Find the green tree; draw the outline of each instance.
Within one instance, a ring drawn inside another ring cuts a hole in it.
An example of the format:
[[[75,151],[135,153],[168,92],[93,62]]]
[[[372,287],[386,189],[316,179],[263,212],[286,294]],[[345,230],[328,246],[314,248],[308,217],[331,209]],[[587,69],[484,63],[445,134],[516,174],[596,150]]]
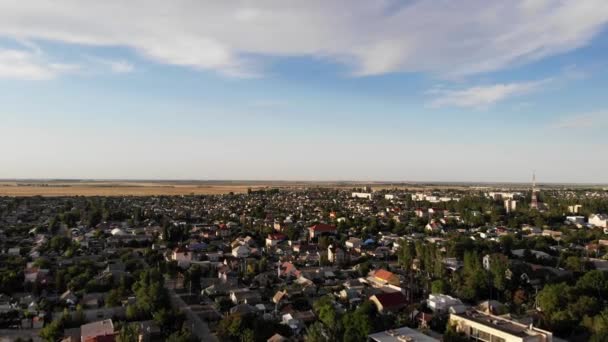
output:
[[[448,284],[445,280],[441,279],[440,279],[433,281],[431,285],[431,292],[434,294],[446,294],[448,291]]]
[[[125,323],[120,330],[118,334],[118,342],[128,342],[137,341],[138,337],[138,333],[137,328],[134,324]]]

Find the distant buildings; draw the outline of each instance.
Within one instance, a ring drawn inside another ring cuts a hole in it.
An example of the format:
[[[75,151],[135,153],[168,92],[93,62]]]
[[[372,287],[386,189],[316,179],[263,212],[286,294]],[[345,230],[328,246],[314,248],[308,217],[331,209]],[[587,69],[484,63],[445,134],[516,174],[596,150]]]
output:
[[[506,199],[504,202],[504,206],[507,213],[510,213],[516,210],[517,206],[517,201],[513,199]]]
[[[582,208],[582,205],[576,204],[578,205],[572,205],[568,206],[568,211],[571,213],[578,214]]]
[[[370,200],[372,199],[373,195],[372,193],[358,192],[353,192],[352,195],[353,198],[369,199]]]

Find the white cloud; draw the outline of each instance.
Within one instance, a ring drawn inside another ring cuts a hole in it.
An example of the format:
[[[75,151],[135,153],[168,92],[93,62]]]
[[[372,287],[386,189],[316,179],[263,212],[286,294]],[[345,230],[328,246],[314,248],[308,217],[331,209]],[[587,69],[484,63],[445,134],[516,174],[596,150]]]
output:
[[[52,79],[62,74],[73,72],[79,70],[79,65],[56,63],[48,61],[38,53],[24,50],[6,49],[0,49],[0,79],[7,79],[32,80],[45,80]]]
[[[274,0],[250,2],[242,1],[134,0],[130,1],[110,0],[84,3],[78,0],[41,0],[33,2],[0,1],[0,35],[13,38],[54,40],[68,43],[129,47],[157,62],[213,70],[235,76],[251,76],[260,73],[258,60],[266,56],[305,56],[325,58],[349,65],[355,75],[373,75],[394,72],[428,72],[441,75],[467,75],[493,71],[575,49],[588,43],[608,23],[608,2],[604,0],[564,1],[532,0],[505,1],[471,0],[453,1],[414,0],[402,3],[396,0],[371,1],[363,0],[311,0],[297,3]]]
[[[99,64],[114,73],[129,73],[134,71],[135,67],[132,63],[122,59],[117,60],[113,59],[109,59],[96,57],[87,57],[90,61],[96,64]]]
[[[464,89],[455,90],[437,89],[432,90],[427,93],[439,96],[431,102],[431,107],[443,107],[450,106],[463,107],[482,108],[490,106],[511,97],[524,95],[539,89],[541,85],[548,83],[550,80],[545,80],[514,83],[496,84],[484,86],[477,86]]]
[[[596,112],[566,116],[559,119],[550,126],[558,129],[590,129],[608,127],[608,111],[598,111]]]

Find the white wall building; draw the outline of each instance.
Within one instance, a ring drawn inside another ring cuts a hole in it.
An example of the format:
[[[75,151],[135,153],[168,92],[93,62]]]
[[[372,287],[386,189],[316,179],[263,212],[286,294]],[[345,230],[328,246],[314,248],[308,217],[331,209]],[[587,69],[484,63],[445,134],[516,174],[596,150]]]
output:
[[[608,215],[604,214],[593,214],[589,216],[589,223],[597,227],[606,228],[608,228]]]
[[[353,192],[352,195],[353,198],[355,198],[370,199],[371,201],[373,194],[371,193],[357,192]]]
[[[517,201],[513,199],[506,199],[504,202],[504,206],[507,213],[509,213],[515,211],[517,207]]]
[[[448,312],[453,307],[455,312],[462,312],[464,309],[464,305],[460,299],[452,297],[448,295],[442,294],[429,294],[427,301],[427,306],[435,312]]]
[[[585,220],[585,217],[583,216],[567,216],[566,219],[567,222],[575,224],[584,224]]]
[[[456,330],[463,333],[472,340],[477,341],[518,342],[553,342],[552,332],[539,329],[531,325],[524,324],[502,317],[491,315],[477,311],[460,314],[450,314],[449,322],[456,326]]]

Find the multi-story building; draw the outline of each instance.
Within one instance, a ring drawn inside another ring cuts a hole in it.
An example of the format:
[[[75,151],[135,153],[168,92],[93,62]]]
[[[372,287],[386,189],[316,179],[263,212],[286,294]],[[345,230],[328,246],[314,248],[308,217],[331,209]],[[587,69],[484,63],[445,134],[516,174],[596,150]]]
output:
[[[504,202],[504,206],[507,213],[510,213],[516,210],[517,206],[517,201],[513,199],[506,199]]]

